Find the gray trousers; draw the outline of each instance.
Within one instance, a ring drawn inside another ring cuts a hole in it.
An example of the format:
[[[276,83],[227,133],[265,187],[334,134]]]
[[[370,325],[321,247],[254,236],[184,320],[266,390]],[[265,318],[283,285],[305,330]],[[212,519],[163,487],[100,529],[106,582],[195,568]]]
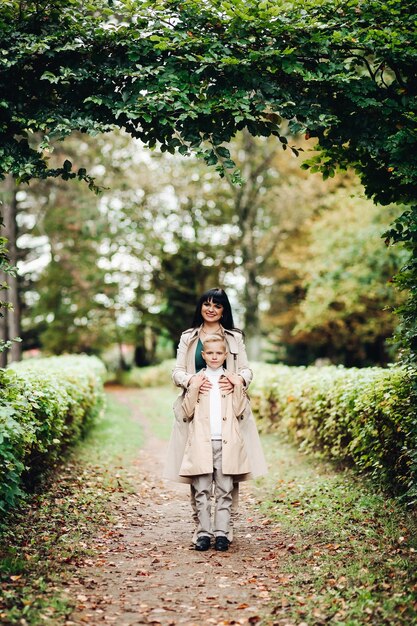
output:
[[[228,537],[230,528],[231,513],[232,507],[233,477],[222,473],[222,441],[212,440],[213,456],[213,473],[195,476],[192,480],[198,524],[197,537],[206,536],[223,536]],[[213,525],[212,523],[211,508],[212,488],[214,482],[214,495],[215,507]]]

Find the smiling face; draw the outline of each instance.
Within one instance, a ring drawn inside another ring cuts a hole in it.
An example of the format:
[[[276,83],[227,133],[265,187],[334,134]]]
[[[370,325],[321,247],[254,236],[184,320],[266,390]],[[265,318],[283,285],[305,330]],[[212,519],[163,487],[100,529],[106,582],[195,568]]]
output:
[[[224,342],[219,340],[220,341],[212,341],[208,342],[206,346],[204,351],[202,351],[202,356],[208,367],[216,369],[222,366],[226,358],[227,352],[225,347]]]
[[[224,307],[220,304],[213,302],[213,300],[203,302],[201,309],[201,314],[203,318],[204,322],[212,323],[217,321],[219,324],[222,317]]]

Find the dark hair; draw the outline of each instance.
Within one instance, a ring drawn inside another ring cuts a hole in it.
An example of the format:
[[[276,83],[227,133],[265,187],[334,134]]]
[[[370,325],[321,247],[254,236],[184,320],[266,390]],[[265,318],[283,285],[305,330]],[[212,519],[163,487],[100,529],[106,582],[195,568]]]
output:
[[[193,328],[199,327],[204,321],[201,312],[203,302],[212,301],[216,304],[219,304],[223,306],[223,313],[221,321],[221,325],[228,330],[240,330],[235,328],[233,318],[230,302],[224,290],[219,288],[212,288],[204,293],[200,298],[197,304],[192,323]]]

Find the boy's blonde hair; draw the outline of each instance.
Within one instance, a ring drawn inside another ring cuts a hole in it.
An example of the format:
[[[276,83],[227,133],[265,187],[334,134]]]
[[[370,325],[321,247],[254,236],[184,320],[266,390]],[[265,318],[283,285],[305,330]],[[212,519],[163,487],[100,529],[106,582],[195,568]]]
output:
[[[208,344],[218,342],[222,344],[226,353],[227,353],[227,344],[225,339],[222,335],[218,334],[210,334],[212,335],[208,335],[202,340],[203,350],[204,351],[205,351]]]

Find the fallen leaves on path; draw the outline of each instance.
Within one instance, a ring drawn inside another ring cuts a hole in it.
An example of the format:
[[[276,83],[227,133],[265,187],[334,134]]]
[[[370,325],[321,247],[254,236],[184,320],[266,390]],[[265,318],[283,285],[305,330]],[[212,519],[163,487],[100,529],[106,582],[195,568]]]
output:
[[[135,626],[139,624],[200,626],[204,624],[226,625],[239,624],[243,626],[259,624],[271,598],[271,592],[279,582],[279,562],[285,552],[292,549],[269,518],[261,516],[257,511],[248,486],[242,488],[241,509],[236,521],[236,537],[227,553],[218,553],[212,549],[203,553],[195,551],[191,543],[193,529],[188,486],[161,482],[158,476],[163,460],[166,444],[149,436],[146,448],[140,454],[132,469],[137,492],[120,501],[114,512],[116,522],[93,540],[95,555],[85,560],[76,571],[67,592],[76,598],[76,609],[66,625],[80,624],[99,625],[107,622],[123,626]]]

